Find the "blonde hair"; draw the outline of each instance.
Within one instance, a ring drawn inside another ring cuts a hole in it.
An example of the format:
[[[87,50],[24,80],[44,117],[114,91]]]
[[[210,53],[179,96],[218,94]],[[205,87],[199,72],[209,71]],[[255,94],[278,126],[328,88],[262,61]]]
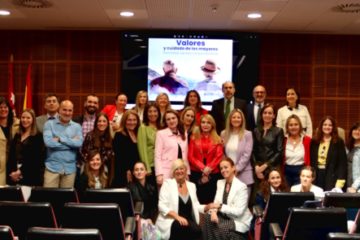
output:
[[[181,111],[180,119],[183,124],[183,122],[184,118],[187,111],[193,111],[194,115],[194,119],[190,126],[189,131],[192,132],[196,124],[196,112],[194,108],[190,106],[186,107]]]
[[[156,105],[159,106],[158,101],[160,97],[165,96],[167,99],[168,103],[166,107],[166,111],[167,110],[171,108],[170,100],[168,94],[164,93],[159,93],[156,98],[155,101]]]
[[[202,130],[201,129],[201,123],[203,119],[205,119],[209,121],[212,127],[210,134],[210,137],[212,141],[214,144],[218,144],[221,143],[221,139],[219,135],[217,134],[216,129],[216,124],[214,118],[209,114],[205,114],[200,117],[200,126],[196,126],[193,131],[192,138],[192,139],[197,140],[199,140],[201,137]]]
[[[224,140],[224,144],[226,144],[227,143],[234,128],[233,127],[231,123],[231,119],[232,117],[235,113],[239,113],[242,119],[242,122],[240,127],[239,136],[239,140],[241,140],[244,136],[245,131],[246,127],[245,117],[243,113],[240,109],[236,108],[230,112],[229,116],[226,121],[226,126],[222,136]]]
[[[171,168],[171,173],[173,177],[174,173],[178,168],[183,167],[184,167],[187,172],[187,167],[185,163],[182,159],[177,159],[173,161]]]
[[[147,91],[143,90],[142,90],[138,91],[138,92],[136,96],[136,100],[134,109],[136,110],[140,109],[141,105],[140,107],[140,103],[139,103],[141,95],[144,94],[146,95],[147,100],[144,106],[142,106],[143,109],[148,103],[148,95]]]
[[[31,136],[35,136],[36,135],[38,131],[36,125],[36,117],[35,113],[33,109],[27,108],[21,113],[20,118],[20,126],[18,130],[19,133],[21,134],[25,132],[25,128],[22,126],[21,121],[21,116],[26,112],[30,114],[32,118],[33,121],[30,128],[30,134]],[[11,109],[8,110],[11,111]]]

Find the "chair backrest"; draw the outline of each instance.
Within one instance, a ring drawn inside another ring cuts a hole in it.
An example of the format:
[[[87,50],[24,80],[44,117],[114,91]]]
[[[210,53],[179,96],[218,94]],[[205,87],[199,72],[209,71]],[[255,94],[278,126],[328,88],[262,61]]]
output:
[[[102,240],[101,232],[97,229],[91,228],[87,229],[83,229],[61,228],[49,228],[37,227],[33,227],[28,229],[27,236],[26,240],[60,240],[58,239],[65,240]]]
[[[115,203],[119,205],[123,219],[123,222],[125,222],[127,217],[133,217],[134,215],[134,208],[132,199],[131,194],[129,190],[124,188],[109,188],[107,189],[87,189],[84,194],[84,197],[83,202],[92,203]]]
[[[18,238],[23,240],[26,235],[27,229],[34,226],[49,227],[57,227],[56,219],[52,208],[50,203],[19,202],[1,201],[0,204],[0,225],[8,225],[14,230],[14,235],[20,237]]]
[[[10,226],[6,225],[1,225],[0,228],[0,239],[3,240],[15,240],[15,237],[13,232]]]
[[[284,239],[295,240],[326,240],[328,233],[333,232],[347,232],[347,223],[346,212],[345,208],[319,208],[315,209],[303,208],[292,208],[288,219],[286,227],[284,231]]]
[[[0,187],[0,201],[24,201],[24,197],[20,186],[3,186],[5,187]]]
[[[124,240],[125,238],[124,227],[122,219],[120,210],[118,204],[110,203],[66,203],[64,207],[63,218],[63,222],[62,226],[66,228],[95,228],[99,229],[104,240]]]
[[[54,210],[56,218],[57,218],[59,225],[61,225],[62,219],[62,211],[65,203],[70,202],[79,202],[76,190],[73,188],[53,188],[37,187],[33,187],[31,191],[31,195],[30,196],[29,201],[34,202],[50,202]]]
[[[356,234],[342,233],[329,233],[327,237],[327,239],[332,240],[345,240],[347,239],[360,240],[360,234]]]
[[[327,192],[324,197],[323,204],[324,207],[335,207],[354,208],[360,208],[360,194],[356,193],[341,193],[331,192]]]

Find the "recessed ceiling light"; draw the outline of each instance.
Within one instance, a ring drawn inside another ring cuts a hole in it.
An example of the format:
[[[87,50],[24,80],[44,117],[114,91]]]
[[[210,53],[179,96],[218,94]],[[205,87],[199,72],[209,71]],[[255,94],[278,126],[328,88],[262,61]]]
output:
[[[257,19],[262,17],[263,16],[259,13],[253,12],[255,13],[249,13],[247,16],[248,18],[253,19]]]
[[[0,16],[6,16],[10,15],[10,11],[6,10],[0,10]]]
[[[120,12],[120,15],[124,17],[130,17],[134,16],[134,13],[129,11],[124,11]]]

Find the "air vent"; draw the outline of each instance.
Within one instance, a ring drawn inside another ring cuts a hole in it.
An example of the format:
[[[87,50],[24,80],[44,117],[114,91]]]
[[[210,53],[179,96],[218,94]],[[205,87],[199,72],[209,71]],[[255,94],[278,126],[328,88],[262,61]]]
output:
[[[33,8],[37,9],[44,8],[48,8],[52,6],[52,3],[50,1],[44,0],[13,0],[13,2],[15,5],[27,8]]]
[[[350,13],[359,13],[360,11],[360,3],[349,3],[347,4],[340,4],[334,7],[333,10],[337,12]]]

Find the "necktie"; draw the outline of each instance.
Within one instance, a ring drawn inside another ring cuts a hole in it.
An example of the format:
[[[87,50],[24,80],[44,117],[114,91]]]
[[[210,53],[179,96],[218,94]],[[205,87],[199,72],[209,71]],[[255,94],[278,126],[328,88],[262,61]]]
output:
[[[261,117],[260,112],[261,114],[261,104],[256,105],[258,106],[258,110],[256,118],[256,126],[258,126],[260,122]]]
[[[230,108],[231,100],[225,100],[227,101],[225,107],[225,111],[224,116],[226,122],[228,116],[230,112]]]

